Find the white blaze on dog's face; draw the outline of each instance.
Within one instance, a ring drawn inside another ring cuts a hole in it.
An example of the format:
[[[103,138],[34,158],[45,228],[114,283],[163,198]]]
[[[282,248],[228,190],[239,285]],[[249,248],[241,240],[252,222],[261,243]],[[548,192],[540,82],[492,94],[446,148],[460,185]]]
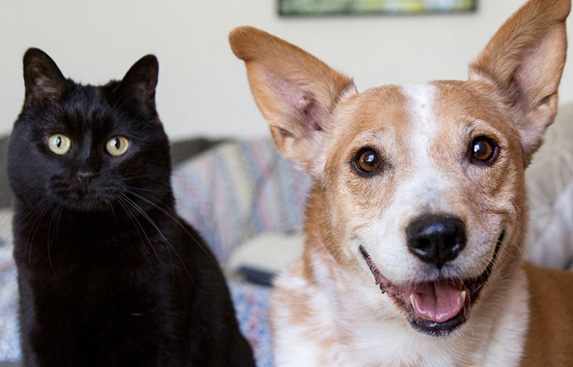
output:
[[[518,204],[524,202],[523,170],[541,143],[543,131],[553,122],[557,108],[557,91],[565,60],[566,48],[565,20],[570,10],[570,0],[531,0],[502,27],[470,69],[470,81],[445,81],[409,86],[387,86],[358,93],[352,81],[302,50],[262,31],[247,27],[235,29],[230,38],[234,53],[246,62],[250,85],[259,107],[270,123],[272,135],[282,153],[296,162],[315,179],[314,191],[324,207],[323,218],[306,218],[321,222],[329,236],[323,239],[326,248],[346,272],[359,272],[362,280],[374,276],[376,284],[364,285],[386,292],[416,329],[435,335],[445,335],[465,322],[483,287],[514,263],[522,251],[526,210]]]
[[[409,283],[433,281],[441,277],[474,278],[480,276],[492,259],[496,243],[508,223],[514,223],[522,208],[514,208],[515,196],[522,192],[523,164],[520,144],[510,137],[520,134],[506,112],[493,100],[483,99],[471,83],[451,82],[438,82],[421,85],[373,89],[353,96],[340,103],[339,110],[345,110],[342,117],[335,116],[329,135],[323,181],[326,187],[333,226],[339,233],[334,237],[345,238],[343,257],[353,257],[359,246],[363,245],[383,275],[395,285],[404,286]],[[463,223],[462,233],[467,239],[457,257],[439,267],[432,262],[423,261],[410,250],[408,244],[408,226],[419,218],[430,215],[457,218]],[[365,153],[374,155],[380,166],[371,173],[362,172],[360,160]],[[473,149],[482,145],[491,150],[489,161],[475,159]]]
[[[378,88],[348,97],[339,104],[328,132],[325,167],[321,178],[326,194],[334,238],[341,238],[333,252],[343,265],[356,258],[369,271],[364,256],[372,262],[374,274],[384,291],[395,298],[418,328],[436,334],[440,334],[460,325],[466,318],[473,299],[477,298],[483,278],[489,276],[486,270],[493,261],[499,241],[508,233],[515,233],[514,223],[523,216],[524,209],[515,205],[523,194],[523,176],[524,158],[519,140],[513,139],[519,132],[506,108],[497,100],[488,96],[482,84],[471,82],[437,82],[422,85]],[[431,241],[444,226],[453,246],[459,246],[459,253],[446,256],[443,265],[439,256],[418,256],[412,245],[411,229],[421,222],[418,231],[427,232],[421,239]],[[452,222],[454,229],[451,234],[446,230]],[[376,161],[374,170],[367,164]]]

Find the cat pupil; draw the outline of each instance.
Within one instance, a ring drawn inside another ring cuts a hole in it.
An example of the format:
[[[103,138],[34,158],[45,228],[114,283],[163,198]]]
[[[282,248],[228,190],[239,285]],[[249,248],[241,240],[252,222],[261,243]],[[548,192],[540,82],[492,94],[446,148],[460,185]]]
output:
[[[120,149],[121,143],[119,139],[117,138],[115,138],[115,140],[114,144],[115,148],[119,150]]]
[[[60,148],[62,144],[62,140],[61,137],[57,137],[56,144],[58,148]]]

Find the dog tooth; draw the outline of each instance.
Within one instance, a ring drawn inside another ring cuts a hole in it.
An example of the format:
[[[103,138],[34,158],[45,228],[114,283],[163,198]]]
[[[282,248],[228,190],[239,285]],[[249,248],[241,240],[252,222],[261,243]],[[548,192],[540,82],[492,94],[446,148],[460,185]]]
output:
[[[410,294],[409,299],[412,306],[414,307],[414,294]]]
[[[466,298],[467,294],[466,290],[463,290],[461,294],[462,298],[462,303],[464,303]]]

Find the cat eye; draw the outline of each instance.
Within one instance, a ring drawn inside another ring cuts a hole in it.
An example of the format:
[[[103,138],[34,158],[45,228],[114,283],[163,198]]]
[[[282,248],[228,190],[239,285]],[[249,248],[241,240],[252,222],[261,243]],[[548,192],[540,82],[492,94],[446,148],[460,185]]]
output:
[[[364,148],[357,153],[353,161],[354,167],[359,174],[364,176],[368,176],[373,174],[381,168],[382,162],[378,154],[374,149],[370,148]]]
[[[499,147],[495,141],[488,137],[484,136],[479,136],[472,141],[470,148],[470,153],[472,160],[476,163],[491,164],[497,159],[499,152]]]
[[[117,136],[112,138],[108,141],[106,145],[106,149],[109,154],[113,156],[120,156],[125,154],[129,148],[129,140],[126,138],[122,136]]]
[[[48,142],[48,146],[50,150],[54,153],[59,155],[63,155],[67,153],[70,149],[71,145],[71,140],[64,135],[60,134],[54,134],[49,137]]]

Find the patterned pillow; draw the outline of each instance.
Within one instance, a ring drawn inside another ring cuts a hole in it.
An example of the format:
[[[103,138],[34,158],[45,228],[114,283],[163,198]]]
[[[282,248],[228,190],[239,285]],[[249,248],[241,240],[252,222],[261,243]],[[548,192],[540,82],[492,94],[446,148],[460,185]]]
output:
[[[294,168],[293,164],[281,157],[270,139],[255,139],[220,144],[216,147],[182,164],[175,170],[172,180],[178,213],[186,220],[198,229],[221,261],[226,262],[234,248],[248,239],[258,234],[272,232],[292,232],[301,228],[306,199],[311,180],[304,174]]]
[[[18,361],[20,358],[20,349],[18,325],[17,321],[18,293],[16,268],[13,260],[12,253],[13,246],[9,243],[5,243],[0,248],[0,362],[7,361]],[[7,225],[2,225],[3,229]],[[1,238],[6,240],[6,237]]]

